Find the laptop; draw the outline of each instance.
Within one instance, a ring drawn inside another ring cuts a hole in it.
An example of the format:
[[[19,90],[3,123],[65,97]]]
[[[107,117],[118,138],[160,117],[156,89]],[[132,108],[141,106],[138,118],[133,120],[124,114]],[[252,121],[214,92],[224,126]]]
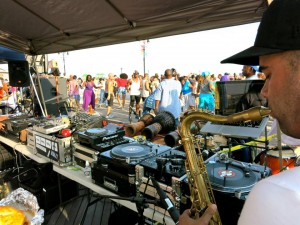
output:
[[[269,117],[264,117],[261,121],[249,122],[242,122],[230,124],[219,123],[213,122],[208,121],[201,129],[201,133],[208,134],[221,135],[230,137],[243,138],[253,138],[255,139],[260,137],[265,130],[266,127],[269,119]]]

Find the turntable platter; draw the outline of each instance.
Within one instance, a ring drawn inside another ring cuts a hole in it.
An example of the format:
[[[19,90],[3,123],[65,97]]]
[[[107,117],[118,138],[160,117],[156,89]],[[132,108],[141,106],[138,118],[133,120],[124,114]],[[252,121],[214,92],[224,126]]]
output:
[[[129,157],[130,159],[131,160],[140,160],[154,155],[154,153],[152,152],[150,147],[148,146],[137,143],[127,143],[129,144],[125,144],[119,145],[113,148],[110,153],[112,157],[121,160],[127,160]]]
[[[101,136],[106,134],[107,132],[107,130],[106,129],[98,128],[90,128],[92,129],[87,129],[85,132],[86,135],[91,136]]]
[[[206,165],[206,166],[208,173],[209,178],[213,189],[218,191],[225,192],[231,192],[233,193],[237,191],[249,191],[255,184],[258,180],[258,179],[254,172],[250,170],[250,171],[245,172],[243,168],[232,165],[228,165],[228,166],[227,170],[225,163],[219,163],[215,162],[217,163],[210,163]]]

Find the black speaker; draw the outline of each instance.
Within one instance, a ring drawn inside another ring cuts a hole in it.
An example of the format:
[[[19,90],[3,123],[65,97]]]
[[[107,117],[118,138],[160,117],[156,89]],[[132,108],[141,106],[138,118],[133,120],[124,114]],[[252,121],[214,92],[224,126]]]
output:
[[[25,87],[30,86],[29,70],[29,66],[27,61],[10,61],[8,62],[9,76],[9,82],[11,86],[16,87]]]
[[[42,102],[42,95],[43,97],[47,112],[48,115],[59,116],[62,112],[59,110],[64,109],[64,104],[68,98],[67,89],[67,81],[65,78],[61,77],[56,77],[52,76],[54,77],[41,77],[40,80],[41,87],[39,87],[37,83],[36,89],[37,88],[40,99]],[[34,109],[38,112],[34,114],[39,114],[38,111],[40,110],[36,109]],[[39,108],[37,102],[36,102],[35,106]]]

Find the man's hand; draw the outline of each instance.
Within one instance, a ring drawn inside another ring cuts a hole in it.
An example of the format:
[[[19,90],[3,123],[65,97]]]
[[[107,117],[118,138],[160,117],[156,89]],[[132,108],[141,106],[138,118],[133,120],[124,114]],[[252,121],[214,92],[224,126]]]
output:
[[[179,224],[182,225],[208,225],[210,221],[210,220],[214,214],[215,214],[217,210],[217,206],[214,204],[210,204],[204,213],[200,218],[196,219],[191,218],[190,215],[190,211],[189,209],[184,211],[181,215],[179,219]]]
[[[4,130],[4,126],[6,126],[4,124],[0,122],[0,130]]]

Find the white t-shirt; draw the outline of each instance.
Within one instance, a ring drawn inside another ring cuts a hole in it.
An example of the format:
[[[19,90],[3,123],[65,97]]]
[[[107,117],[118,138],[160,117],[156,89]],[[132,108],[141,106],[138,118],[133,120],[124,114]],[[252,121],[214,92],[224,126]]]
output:
[[[288,146],[293,147],[300,146],[300,139],[297,139],[289,136],[283,133],[281,135],[281,139],[282,143],[288,145]],[[277,134],[278,121],[275,118],[274,120],[271,127],[270,132],[269,130],[268,135]]]
[[[261,78],[258,78],[257,74],[255,74],[247,78],[245,79],[247,80],[257,80]]]
[[[14,109],[17,105],[16,104],[15,99],[13,95],[10,95],[8,98],[7,102],[7,106],[8,106]]]
[[[155,93],[155,100],[160,100],[159,109],[159,111],[167,111],[173,114],[176,120],[180,115],[181,113],[181,105],[179,97],[182,88],[180,82],[176,80],[172,79],[164,79],[158,86]]]
[[[131,80],[130,91],[130,95],[134,95],[139,96],[141,93],[140,86],[140,82],[141,82],[139,78],[136,83],[134,80]]]
[[[299,217],[300,211],[300,166],[292,169],[288,170],[259,181],[252,189],[246,201],[239,219],[238,225],[299,225],[300,223]]]

